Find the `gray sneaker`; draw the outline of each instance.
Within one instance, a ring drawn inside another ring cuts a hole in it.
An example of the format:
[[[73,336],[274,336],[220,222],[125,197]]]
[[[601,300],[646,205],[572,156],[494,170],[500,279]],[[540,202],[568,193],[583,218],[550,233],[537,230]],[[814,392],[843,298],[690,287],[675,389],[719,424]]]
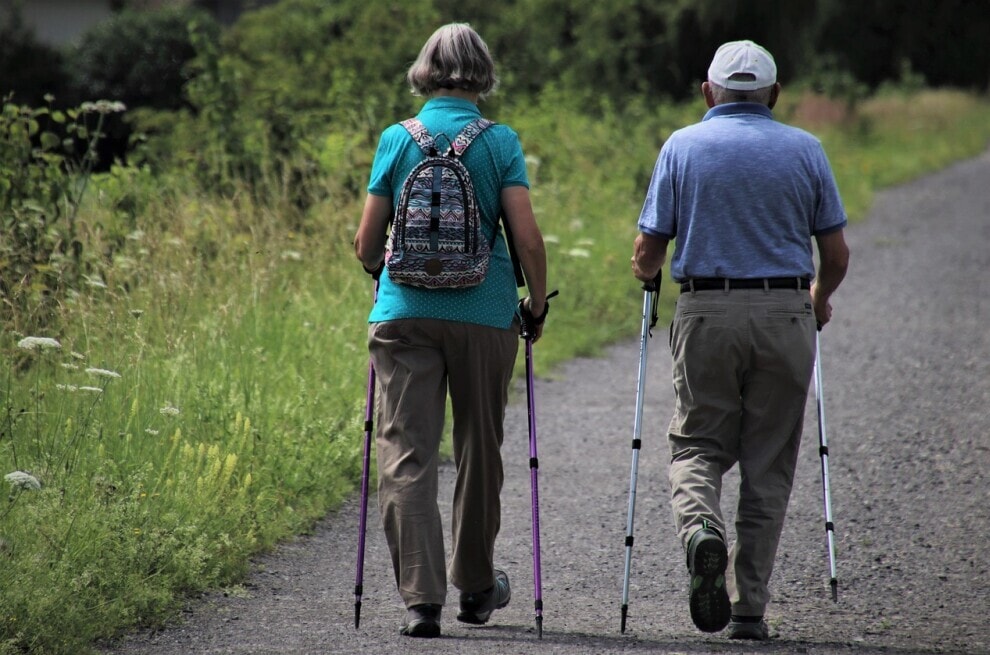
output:
[[[461,592],[460,597],[460,610],[457,616],[457,620],[465,623],[479,625],[487,623],[493,611],[507,606],[511,598],[511,591],[508,576],[504,571],[495,568],[495,584],[486,591],[471,593]]]
[[[728,555],[725,544],[718,532],[710,528],[706,527],[697,531],[691,536],[688,546],[688,566],[690,573],[690,611],[692,619],[698,629],[705,632],[719,632],[730,622],[731,608],[725,584],[725,572],[727,567]]]
[[[728,625],[728,636],[730,639],[769,640],[769,627],[765,620],[761,617],[756,621],[754,616],[751,620],[740,620],[736,617],[732,617]]]

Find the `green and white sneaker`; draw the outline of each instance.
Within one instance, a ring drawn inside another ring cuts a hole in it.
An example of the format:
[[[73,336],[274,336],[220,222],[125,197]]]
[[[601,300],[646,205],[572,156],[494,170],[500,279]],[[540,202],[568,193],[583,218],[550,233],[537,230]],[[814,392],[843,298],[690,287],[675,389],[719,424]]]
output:
[[[507,606],[511,598],[511,591],[508,576],[504,571],[495,568],[495,584],[490,588],[482,592],[471,593],[461,592],[460,597],[460,610],[457,616],[457,620],[465,623],[479,625],[487,623],[493,611]]]
[[[718,532],[708,527],[704,527],[695,532],[690,538],[688,546],[688,566],[690,573],[690,611],[693,622],[702,632],[719,632],[730,622],[731,608],[725,584],[725,572],[727,567],[728,555],[725,544]]]

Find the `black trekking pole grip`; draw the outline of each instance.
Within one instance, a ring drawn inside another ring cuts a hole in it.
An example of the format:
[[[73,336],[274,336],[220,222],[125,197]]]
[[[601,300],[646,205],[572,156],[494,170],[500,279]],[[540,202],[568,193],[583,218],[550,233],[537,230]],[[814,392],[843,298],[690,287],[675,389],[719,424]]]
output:
[[[657,292],[659,291],[662,279],[662,267],[653,279],[649,281],[643,282],[642,289],[649,292]]]
[[[559,291],[555,290],[546,296],[544,310],[542,314],[538,317],[534,316],[530,310],[526,307],[525,298],[519,300],[517,313],[520,319],[521,337],[526,340],[532,340],[535,336],[536,328],[544,323],[549,311],[550,305],[550,299],[559,295]]]
[[[649,328],[651,329],[657,325],[659,318],[659,307],[660,289],[662,278],[662,267],[653,279],[642,283],[642,288],[646,295],[651,299]]]

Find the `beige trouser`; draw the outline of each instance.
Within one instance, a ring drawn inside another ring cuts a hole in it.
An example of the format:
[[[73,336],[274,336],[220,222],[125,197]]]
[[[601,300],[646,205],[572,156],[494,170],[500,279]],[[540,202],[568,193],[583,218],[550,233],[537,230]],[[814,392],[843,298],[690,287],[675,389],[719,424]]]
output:
[[[504,330],[465,323],[425,319],[405,319],[372,324],[369,328],[369,348],[377,379],[377,427],[378,501],[398,589],[406,607],[427,603],[444,605],[447,588],[442,522],[437,502],[439,453],[448,391],[450,395],[453,419],[452,437],[456,477],[451,519],[452,539],[450,578],[455,587],[466,592],[479,592],[492,586],[494,546],[500,525],[500,493],[504,477],[500,451],[509,384],[518,349],[519,327]]]
[[[670,477],[673,511],[678,534],[685,548],[691,535],[707,521],[726,536],[720,505],[722,477],[737,461],[740,468],[740,496],[735,527],[736,539],[730,551],[727,586],[734,615],[761,616],[769,600],[768,587],[792,485],[803,424],[804,410],[814,362],[815,320],[808,291],[759,289],[681,293],[670,334],[676,404],[668,435],[671,454]]]

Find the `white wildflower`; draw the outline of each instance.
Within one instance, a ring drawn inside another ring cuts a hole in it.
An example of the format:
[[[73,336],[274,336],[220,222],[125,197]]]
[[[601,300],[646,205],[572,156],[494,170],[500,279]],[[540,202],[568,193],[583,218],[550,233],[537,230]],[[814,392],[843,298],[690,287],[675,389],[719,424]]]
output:
[[[75,364],[67,362],[64,362],[60,364],[62,368],[64,368],[70,370],[77,370],[80,368]]]
[[[56,388],[63,391],[74,392],[80,390],[76,385],[66,384],[56,384]]]
[[[90,101],[84,102],[80,105],[80,110],[85,113],[93,112],[102,114],[119,113],[126,111],[126,106],[123,102],[104,100],[99,100],[94,102]]]
[[[560,239],[558,235],[548,234],[543,237],[545,243],[556,244],[560,244]]]
[[[155,436],[159,435],[159,431],[151,428],[146,428],[144,432],[150,435]]]
[[[297,251],[293,250],[284,250],[280,255],[281,259],[283,260],[302,261],[303,257],[301,253]]]
[[[13,489],[19,488],[23,490],[41,490],[41,484],[37,478],[30,474],[22,471],[14,471],[5,475],[5,480],[9,483]]]
[[[34,337],[32,336],[21,339],[17,344],[19,348],[29,350],[60,349],[61,345],[56,339],[45,337]]]
[[[177,408],[169,404],[159,409],[160,414],[164,416],[176,416],[180,414],[180,410]]]
[[[577,258],[589,258],[591,253],[587,249],[579,248],[571,248],[567,253],[569,256]]]
[[[84,355],[74,351],[73,351],[69,354],[74,358],[80,360],[84,360],[85,356]]]
[[[588,247],[593,246],[595,242],[594,239],[588,238],[582,238],[577,241],[577,246]]]
[[[114,371],[105,369],[91,367],[84,370],[88,373],[96,376],[110,378],[121,378],[122,376],[118,373]]]
[[[99,387],[89,386],[80,386],[77,390],[98,393],[102,393],[103,389]]]
[[[131,308],[130,313],[134,318],[139,318],[143,315],[144,311],[145,310],[137,309],[132,309]]]

